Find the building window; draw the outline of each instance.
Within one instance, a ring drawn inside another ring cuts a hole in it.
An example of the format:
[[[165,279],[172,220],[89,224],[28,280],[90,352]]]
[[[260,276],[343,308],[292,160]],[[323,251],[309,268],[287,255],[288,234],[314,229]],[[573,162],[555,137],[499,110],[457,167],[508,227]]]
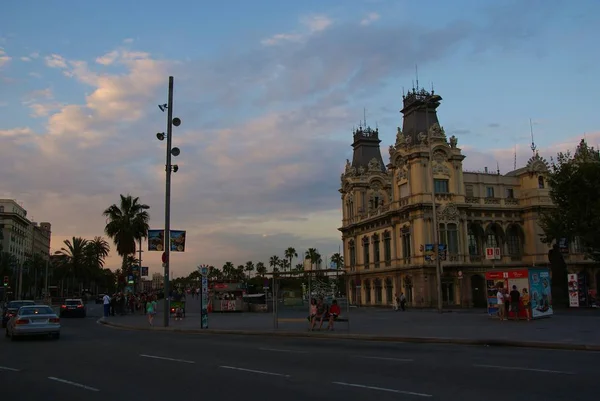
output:
[[[402,230],[401,234],[402,244],[402,255],[405,261],[405,263],[408,262],[411,256],[411,239],[410,228],[405,226]]]
[[[543,189],[545,188],[545,184],[544,179],[542,176],[539,176],[538,179],[538,185],[539,189]]]
[[[457,224],[452,223],[450,224],[439,224],[440,236],[440,243],[445,244],[449,255],[457,255],[459,252],[458,233],[458,229]]]
[[[386,299],[386,303],[389,305],[393,303],[393,284],[391,279],[386,277],[385,281]]]
[[[0,206],[0,213],[4,213],[4,206]]]
[[[353,267],[354,267],[356,263],[356,251],[355,244],[354,240],[350,240],[349,243],[349,248],[350,266]]]
[[[382,283],[380,279],[376,279],[374,280],[375,294],[375,303],[377,304],[381,304],[382,302],[382,292],[383,288],[382,287]]]
[[[466,197],[474,197],[473,185],[466,185],[465,188],[465,193]]]
[[[390,267],[392,258],[391,253],[391,235],[389,231],[385,231],[383,235],[384,241],[384,255],[385,265]]]
[[[368,237],[364,237],[362,241],[363,245],[364,265],[365,269],[368,269],[369,267],[370,262],[369,241]]]
[[[469,227],[468,232],[468,241],[469,255],[473,256],[477,256],[481,255],[481,253],[480,244],[478,238],[473,229],[473,228]]]
[[[373,248],[374,257],[373,257],[375,268],[379,268],[380,258],[380,239],[378,234],[374,234],[372,238]]]
[[[514,189],[512,188],[507,188],[506,191],[506,198],[510,199],[514,199]]]
[[[365,300],[366,305],[371,303],[371,284],[369,280],[368,279],[364,281]]]
[[[511,256],[522,256],[522,251],[521,242],[519,229],[517,226],[513,225],[509,227],[506,233],[506,238],[508,250],[508,254]]]
[[[361,192],[361,206],[363,213],[366,209],[367,205],[366,197],[366,193],[365,192]]]
[[[434,193],[439,194],[445,194],[449,193],[449,184],[448,180],[442,179],[435,179],[434,182]]]
[[[494,188],[492,187],[487,187],[486,190],[486,197],[489,198],[494,198]]]
[[[401,185],[400,186],[400,198],[404,198],[409,196],[409,187],[408,183],[406,183]]]

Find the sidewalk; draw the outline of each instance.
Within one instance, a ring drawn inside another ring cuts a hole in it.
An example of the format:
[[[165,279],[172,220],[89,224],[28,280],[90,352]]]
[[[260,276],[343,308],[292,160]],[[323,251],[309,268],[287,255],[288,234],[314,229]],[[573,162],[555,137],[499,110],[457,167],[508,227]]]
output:
[[[193,300],[188,302],[186,318],[180,321],[170,320],[168,330],[190,332],[217,333],[221,332],[238,331],[242,334],[256,334],[290,336],[329,337],[387,341],[427,342],[525,346],[547,348],[600,350],[600,313],[572,314],[567,311],[558,311],[553,317],[531,321],[501,321],[490,317],[484,313],[436,313],[429,310],[412,310],[405,312],[395,312],[391,310],[362,308],[351,310],[349,316],[350,324],[338,323],[334,332],[309,332],[305,312],[301,310],[292,310],[280,309],[276,328],[273,313],[234,313],[228,314],[214,313],[208,314],[209,329],[201,330],[199,301]],[[162,302],[154,321],[154,328],[150,327],[146,316],[136,315],[110,317],[102,323],[135,329],[163,330]]]

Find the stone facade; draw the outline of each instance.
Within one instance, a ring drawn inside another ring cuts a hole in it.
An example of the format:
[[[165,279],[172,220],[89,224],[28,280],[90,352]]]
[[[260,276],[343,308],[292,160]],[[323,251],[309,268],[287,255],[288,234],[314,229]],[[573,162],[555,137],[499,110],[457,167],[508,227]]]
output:
[[[410,306],[429,307],[437,304],[436,264],[427,252],[427,245],[435,243],[433,231],[432,196],[435,200],[440,243],[445,245],[442,259],[442,301],[447,306],[486,307],[485,271],[495,268],[515,268],[531,266],[548,266],[548,246],[540,241],[541,229],[536,222],[541,211],[553,207],[546,183],[548,164],[536,152],[524,167],[503,175],[497,171],[467,172],[463,170],[463,155],[455,136],[448,138],[438,121],[436,110],[441,100],[440,96],[424,90],[414,90],[404,97],[403,128],[398,128],[395,143],[389,147],[389,165],[383,165],[379,148],[379,131],[360,126],[354,133],[354,155],[351,163],[348,159],[341,181],[340,191],[343,211],[342,234],[348,291],[351,302],[363,305],[390,305],[395,294],[404,293]],[[569,254],[565,258],[570,270],[575,272],[590,264],[576,244],[571,244]],[[486,260],[486,248],[500,248],[499,260]],[[597,288],[600,277],[596,267],[591,276],[591,288]]]

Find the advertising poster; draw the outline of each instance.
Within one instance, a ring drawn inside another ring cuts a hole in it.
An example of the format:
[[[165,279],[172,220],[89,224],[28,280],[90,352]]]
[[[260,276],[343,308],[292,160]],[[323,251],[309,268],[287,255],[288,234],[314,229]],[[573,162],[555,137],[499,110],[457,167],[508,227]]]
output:
[[[549,316],[553,314],[551,287],[551,281],[550,274],[548,269],[530,269],[529,271],[532,317],[537,318]]]
[[[507,280],[504,274],[507,272],[497,271],[491,271],[485,273],[487,293],[488,311],[489,314],[494,314],[498,313],[497,296],[498,288],[506,288],[507,284]]]
[[[512,290],[515,285],[517,290],[520,294],[519,305],[519,318],[528,318],[529,316],[527,310],[530,306],[530,291],[528,270],[524,269],[522,270],[514,270],[508,272],[508,281],[507,279],[508,286],[507,288],[509,295]],[[511,310],[509,313],[509,318],[515,318],[515,313]]]
[[[201,289],[201,328],[205,329],[208,328],[208,310],[209,298],[208,277],[205,275],[202,276]]]
[[[147,267],[141,267],[141,276],[143,277],[147,277],[149,274],[149,267],[145,266]]]
[[[185,250],[186,231],[182,230],[170,230],[170,236],[171,252],[184,252]]]
[[[578,274],[568,274],[568,282],[569,304],[570,307],[579,307],[579,301],[578,278]]]
[[[160,251],[160,252],[164,251],[164,230],[150,229],[152,230],[148,230],[148,240],[147,238],[148,246],[148,251]]]

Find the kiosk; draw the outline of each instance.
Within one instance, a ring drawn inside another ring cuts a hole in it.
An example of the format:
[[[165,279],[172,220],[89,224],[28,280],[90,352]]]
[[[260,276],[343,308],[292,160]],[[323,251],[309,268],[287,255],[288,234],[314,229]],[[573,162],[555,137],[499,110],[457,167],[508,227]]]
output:
[[[551,277],[549,269],[543,268],[518,268],[516,269],[495,269],[485,273],[486,280],[488,311],[489,315],[496,315],[498,311],[497,293],[499,289],[506,290],[508,294],[515,285],[521,295],[519,309],[519,318],[529,318],[534,319],[552,316],[553,312],[551,289]],[[517,317],[511,310],[507,317],[513,319]]]

